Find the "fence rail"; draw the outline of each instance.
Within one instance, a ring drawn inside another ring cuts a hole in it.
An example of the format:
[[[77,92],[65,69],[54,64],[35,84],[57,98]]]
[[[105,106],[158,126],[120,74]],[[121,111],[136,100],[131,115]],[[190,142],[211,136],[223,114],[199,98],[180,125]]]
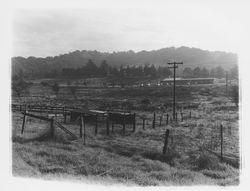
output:
[[[12,111],[19,111],[23,112],[27,111],[32,112],[46,113],[63,114],[68,113],[72,110],[77,109],[79,108],[73,107],[67,107],[55,106],[39,105],[33,105],[17,104],[12,104],[11,107]]]

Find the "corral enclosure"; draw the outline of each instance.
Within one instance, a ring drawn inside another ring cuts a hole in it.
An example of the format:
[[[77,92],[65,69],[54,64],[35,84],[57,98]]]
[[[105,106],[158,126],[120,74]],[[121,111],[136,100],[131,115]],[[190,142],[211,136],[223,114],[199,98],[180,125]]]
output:
[[[13,174],[49,178],[56,178],[61,177],[79,179],[88,179],[115,184],[119,183],[137,185],[191,185],[195,184],[220,185],[237,185],[239,181],[240,154],[239,149],[239,115],[238,107],[231,98],[230,94],[231,88],[227,87],[229,93],[225,92],[225,84],[218,84],[176,87],[176,94],[177,104],[175,121],[172,114],[172,86],[128,87],[103,87],[98,83],[87,86],[79,84],[68,84],[64,81],[58,81],[59,89],[56,93],[49,84],[34,81],[29,90],[29,94],[25,94],[19,97],[13,93],[12,98],[12,130],[13,152]],[[42,117],[55,120],[52,137],[51,132],[52,127],[50,121],[44,121]],[[31,115],[39,116],[41,118],[35,118]],[[165,134],[168,129],[170,134]]]

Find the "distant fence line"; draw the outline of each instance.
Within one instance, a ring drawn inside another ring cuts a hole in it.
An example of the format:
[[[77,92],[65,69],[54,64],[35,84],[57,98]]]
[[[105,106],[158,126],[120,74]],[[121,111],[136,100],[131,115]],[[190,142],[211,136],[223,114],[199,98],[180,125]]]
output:
[[[180,121],[181,122],[188,119],[192,118],[192,114],[191,111],[183,113],[183,111],[175,113],[175,121],[173,116],[168,113],[160,113],[153,112],[152,117],[144,115],[139,115],[135,113],[132,113],[128,111],[109,111],[111,110],[104,111],[94,110],[82,109],[78,107],[57,106],[39,105],[14,104],[11,104],[12,111],[17,111],[26,112],[24,111],[33,112],[44,113],[57,115],[62,114],[64,118],[64,123],[66,123],[67,116],[70,116],[70,122],[74,122],[80,115],[85,114],[85,122],[96,122],[96,116],[101,116],[103,119],[108,117],[112,125],[112,132],[115,124],[132,124],[134,130],[136,125],[136,118],[142,120],[142,129],[145,129],[145,125],[147,121],[151,122],[153,130],[157,126],[167,125],[173,123]]]
[[[74,107],[58,107],[52,106],[30,105],[24,105],[12,104],[12,110],[16,111],[20,111],[23,115],[22,126],[21,133],[23,134],[27,117],[30,117],[46,121],[50,123],[50,136],[54,138],[55,127],[57,127],[75,139],[77,139],[77,136],[56,120],[56,115],[40,116],[36,114],[29,112],[41,112],[53,113],[57,114],[62,113],[64,117],[64,123],[66,123],[66,117],[70,115],[70,122],[74,123],[76,122],[79,126],[79,137],[84,139],[84,144],[86,144],[86,136],[85,123],[93,123],[95,128],[95,136],[98,132],[98,122],[102,121],[106,129],[107,136],[110,132],[110,124],[112,128],[112,133],[114,133],[114,125],[117,124],[122,125],[123,129],[122,130],[123,134],[125,134],[125,128],[126,124],[133,125],[132,132],[135,132],[136,126],[136,120],[141,119],[142,121],[142,129],[145,130],[145,123],[147,120],[151,122],[148,126],[150,129],[154,129],[158,126],[159,127],[163,126],[168,125],[166,131],[164,135],[164,144],[162,153],[166,155],[170,139],[172,145],[174,139],[178,140],[178,136],[184,136],[182,135],[174,135],[171,133],[178,129],[171,128],[171,124],[177,124],[178,120],[182,122],[183,121],[193,117],[191,112],[176,112],[174,121],[172,116],[168,113],[162,113],[158,114],[155,112],[151,115],[136,115],[136,113],[121,112],[115,111],[104,111],[81,109],[77,109]],[[232,134],[231,126],[225,127],[221,124],[217,133],[212,130],[211,129],[211,133],[215,133],[219,135],[217,139],[219,140],[219,152],[214,151],[210,149],[207,150],[219,156],[222,160],[237,166],[238,165],[237,161],[239,160],[235,155],[229,156],[226,155],[224,150],[226,145],[225,145],[225,137],[224,133],[228,132],[230,138]],[[211,140],[214,140],[213,135],[209,136]]]

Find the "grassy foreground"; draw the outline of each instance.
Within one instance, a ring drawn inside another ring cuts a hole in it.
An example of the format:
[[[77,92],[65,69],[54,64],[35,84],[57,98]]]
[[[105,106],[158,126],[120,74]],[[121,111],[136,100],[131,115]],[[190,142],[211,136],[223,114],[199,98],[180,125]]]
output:
[[[33,119],[29,119],[26,126],[24,134],[20,135],[22,119],[20,114],[13,113],[13,131],[12,135],[13,145],[13,174],[16,176],[29,176],[50,179],[71,179],[105,184],[142,185],[140,186],[193,185],[237,185],[239,182],[239,169],[225,163],[221,163],[217,157],[206,151],[201,149],[184,152],[178,152],[178,146],[183,141],[178,141],[177,137],[174,137],[174,143],[170,144],[166,156],[162,155],[162,151],[165,127],[157,127],[156,129],[148,128],[145,130],[138,128],[135,133],[131,133],[128,127],[126,135],[122,135],[122,127],[116,126],[114,134],[107,136],[105,132],[105,126],[101,127],[97,136],[94,136],[94,129],[92,124],[87,125],[87,138],[85,146],[82,139],[72,140],[59,129],[56,129],[56,136],[53,140],[47,136],[49,124],[43,123]],[[65,126],[77,135],[79,130],[78,125],[70,124]],[[193,126],[189,128],[196,129]]]

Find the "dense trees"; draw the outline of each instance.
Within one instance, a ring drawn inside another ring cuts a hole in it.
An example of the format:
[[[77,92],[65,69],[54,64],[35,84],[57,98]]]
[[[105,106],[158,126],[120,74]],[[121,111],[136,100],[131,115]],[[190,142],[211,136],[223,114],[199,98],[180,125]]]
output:
[[[106,60],[102,61],[99,67],[97,67],[95,63],[94,64],[92,60],[89,60],[86,66],[74,69],[72,68],[64,68],[62,71],[62,75],[65,77],[106,77],[110,76],[117,77],[141,77],[158,78],[156,77],[162,78],[170,76],[172,72],[171,72],[167,66],[165,67],[161,67],[161,66],[157,68],[153,65],[146,64],[143,66],[131,66],[127,65],[126,67],[122,66],[118,67],[120,68],[109,66]]]
[[[182,76],[185,78],[205,78],[209,77],[214,78],[225,78],[226,76],[226,71],[220,66],[213,68],[209,70],[208,69],[204,67],[201,69],[200,67],[196,67],[192,69],[189,67],[184,68],[183,73],[182,71]],[[238,68],[235,64],[235,66],[231,68],[228,72],[228,78],[231,79],[237,79],[238,77]]]
[[[199,67],[195,67],[197,68],[194,68],[193,73],[193,77],[197,78],[201,77],[200,71],[201,73],[201,71]]]
[[[193,77],[193,71],[190,67],[186,67],[183,71],[183,77],[188,78],[189,78]]]
[[[202,68],[200,72],[200,77],[206,78],[209,77],[209,72],[206,68]]]

